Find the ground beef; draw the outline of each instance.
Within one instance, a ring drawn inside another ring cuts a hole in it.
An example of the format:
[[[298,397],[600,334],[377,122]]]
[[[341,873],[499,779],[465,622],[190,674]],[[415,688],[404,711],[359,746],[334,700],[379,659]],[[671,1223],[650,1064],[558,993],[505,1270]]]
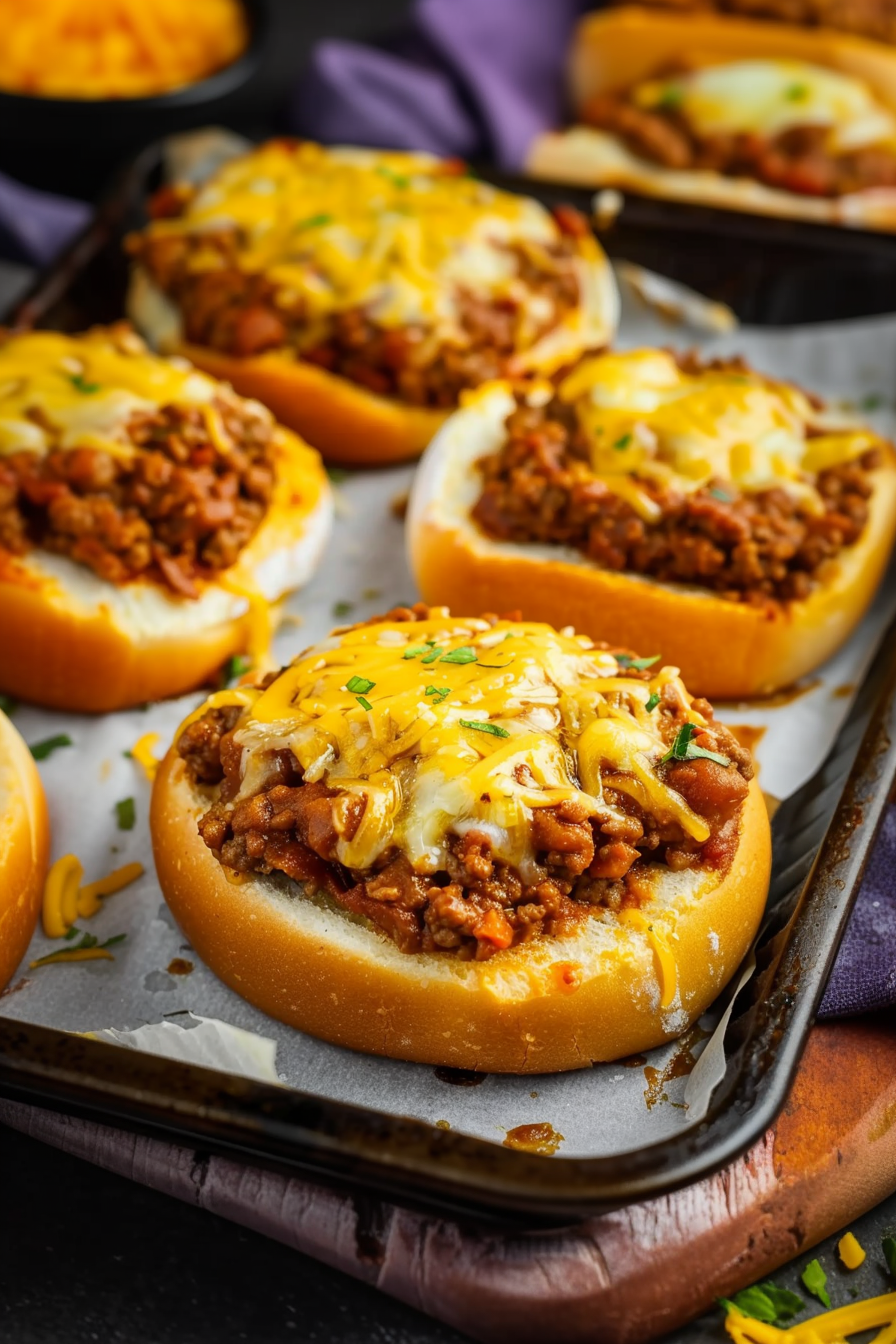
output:
[[[45,454],[21,450],[0,457],[0,547],[19,556],[34,547],[71,557],[114,585],[145,577],[161,583],[183,597],[198,596],[197,582],[230,567],[261,524],[273,492],[272,421],[253,410],[220,399],[214,406],[234,447],[224,454],[212,444],[202,411],[197,407],[169,405],[153,413],[138,413],[131,419],[127,433],[138,451],[125,457],[89,448],[52,448]],[[49,434],[54,428],[41,422]]]
[[[819,566],[859,538],[867,519],[872,486],[870,473],[879,460],[876,451],[820,473],[815,483],[824,503],[824,513],[814,514],[782,489],[742,495],[730,483],[715,481],[688,496],[646,480],[638,482],[663,510],[658,522],[648,523],[591,472],[588,444],[576,424],[572,407],[556,399],[539,408],[521,402],[507,420],[507,437],[500,450],[478,462],[484,486],[472,513],[477,524],[491,537],[506,541],[554,543],[574,547],[605,568],[708,588],[731,600],[757,602],[801,600],[812,590]]]
[[[890,149],[873,146],[833,155],[824,147],[829,134],[826,127],[809,125],[790,128],[769,139],[753,133],[700,136],[688,122],[682,111],[673,105],[645,109],[632,102],[626,92],[594,96],[582,110],[583,122],[618,135],[634,152],[666,167],[681,170],[709,170],[728,175],[754,178],[769,186],[811,196],[836,197],[874,187],[896,186],[896,155]]]
[[[244,873],[282,873],[325,894],[349,912],[369,920],[406,952],[440,952],[482,960],[499,950],[544,935],[562,937],[600,910],[638,904],[642,894],[639,881],[645,860],[665,863],[675,871],[698,865],[724,872],[736,847],[740,811],[753,770],[751,757],[724,727],[713,722],[709,704],[696,700],[692,708],[710,721],[696,739],[698,745],[729,757],[729,768],[703,758],[661,766],[667,781],[712,828],[708,841],[698,845],[676,823],[662,822],[645,812],[633,798],[605,781],[605,798],[614,811],[594,818],[576,798],[532,812],[532,839],[540,873],[528,884],[513,867],[493,855],[488,835],[474,829],[451,838],[446,869],[426,876],[415,872],[397,848],[384,853],[373,871],[353,871],[337,862],[338,839],[352,840],[362,819],[366,799],[321,782],[303,783],[298,763],[287,749],[271,754],[264,783],[254,795],[233,802],[240,785],[242,751],[234,739],[240,708],[210,709],[182,732],[177,746],[193,784],[217,787],[217,796],[198,824],[204,842],[227,868]],[[656,712],[661,733],[670,745],[691,710],[672,683],[668,683]],[[398,608],[389,619],[414,619],[423,610]],[[649,674],[630,668],[624,675],[644,679]]]
[[[858,34],[889,43],[896,43],[896,0],[647,0],[649,6],[683,12],[708,11],[728,12],[808,27],[819,26]],[[630,0],[615,0],[625,5]]]
[[[290,347],[302,358],[378,393],[420,406],[452,407],[462,390],[506,374],[516,352],[521,307],[513,300],[490,302],[461,289],[456,295],[460,336],[455,343],[440,342],[424,326],[381,327],[361,308],[335,314],[324,335],[309,338],[308,317],[303,300],[289,295],[264,275],[240,270],[240,237],[236,230],[221,230],[193,235],[147,235],[131,238],[129,246],[160,288],[174,300],[182,313],[187,341],[244,357],[275,348]],[[575,269],[576,239],[589,225],[577,211],[565,206],[556,212],[561,237],[545,249],[549,262],[541,269],[523,249],[512,246],[519,274],[531,298],[548,299],[551,309],[538,325],[541,334],[555,327],[581,300]],[[193,257],[202,251],[202,269],[193,269]],[[209,254],[217,254],[218,265],[209,265]]]

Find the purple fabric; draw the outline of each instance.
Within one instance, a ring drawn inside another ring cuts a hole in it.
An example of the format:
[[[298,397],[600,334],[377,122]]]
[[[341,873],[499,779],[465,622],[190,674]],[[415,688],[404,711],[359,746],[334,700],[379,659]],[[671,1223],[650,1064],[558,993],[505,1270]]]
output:
[[[27,262],[37,266],[46,266],[69,244],[86,225],[92,212],[90,206],[84,202],[57,196],[27,187],[0,173],[0,254],[12,260]]]
[[[374,48],[339,40],[322,41],[315,50],[310,68],[299,84],[291,109],[292,126],[300,133],[330,143],[334,141],[430,151],[437,154],[487,158],[508,170],[520,169],[533,137],[562,121],[565,58],[574,21],[590,4],[582,0],[416,0],[408,31],[386,47]]]
[[[824,996],[819,1017],[836,1017],[896,1006],[896,806],[891,806],[888,810]]]

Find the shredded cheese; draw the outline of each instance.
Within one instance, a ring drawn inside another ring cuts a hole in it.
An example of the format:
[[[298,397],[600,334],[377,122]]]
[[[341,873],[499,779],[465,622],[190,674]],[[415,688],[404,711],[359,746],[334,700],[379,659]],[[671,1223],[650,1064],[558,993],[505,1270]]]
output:
[[[858,1302],[817,1315],[798,1325],[782,1329],[746,1316],[735,1310],[729,1309],[725,1323],[727,1331],[736,1344],[839,1344],[849,1336],[872,1329],[880,1329],[879,1333],[870,1344],[892,1344],[896,1334],[896,1292]]]
[[[59,858],[51,867],[45,883],[42,906],[42,926],[47,937],[60,938],[65,936],[78,918],[89,919],[102,908],[102,899],[121,890],[141,876],[145,870],[141,864],[134,862],[124,865],[95,882],[82,886],[83,867],[76,855],[68,854]]]
[[[143,769],[150,784],[154,780],[160,761],[153,755],[153,749],[159,740],[159,734],[155,732],[148,732],[140,737],[131,749],[130,754],[132,759],[136,761]]]
[[[539,297],[527,288],[512,248],[519,248],[538,267],[549,272],[556,266],[549,250],[561,236],[553,216],[536,200],[504,192],[463,172],[463,166],[424,154],[380,151],[274,140],[224,165],[186,202],[180,216],[152,221],[147,230],[148,239],[190,235],[201,239],[185,260],[194,271],[213,271],[236,263],[247,275],[265,274],[283,304],[303,313],[300,350],[319,344],[333,315],[362,307],[377,324],[387,327],[422,326],[448,340],[462,336],[458,295],[461,289],[488,302],[509,299],[518,305],[514,345],[527,367],[551,370],[569,361],[571,351],[605,344],[604,316],[589,315],[586,304],[577,305],[545,336],[539,312]],[[585,267],[603,263],[602,252],[589,232],[576,242],[583,292],[589,288]],[[226,248],[214,245],[218,233],[227,234]]]
[[[616,914],[620,923],[634,928],[645,935],[653,951],[655,957],[660,988],[660,1008],[668,1008],[674,1000],[677,987],[677,966],[670,949],[653,924],[649,922],[642,912],[633,908],[624,908]]]
[[[648,681],[623,677],[616,658],[587,639],[537,623],[452,619],[444,609],[434,609],[427,620],[353,627],[306,652],[262,691],[248,687],[221,693],[214,703],[243,703],[247,708],[234,737],[243,750],[240,796],[249,796],[263,785],[271,753],[289,747],[310,783],[322,779],[340,791],[365,798],[361,820],[349,841],[334,812],[338,860],[353,869],[366,869],[394,843],[421,874],[446,866],[448,835],[479,827],[489,835],[493,853],[525,874],[535,870],[531,825],[533,811],[575,799],[588,815],[614,816],[622,807],[608,790],[633,793],[654,816],[676,822],[699,842],[707,839],[709,827],[666,782],[657,766],[668,749],[657,714],[646,709],[651,696],[673,681],[684,706],[691,701],[675,669],[661,668]],[[664,997],[675,995],[675,966],[659,934],[651,938],[663,973]]]
[[[838,1252],[845,1267],[850,1270],[855,1270],[866,1260],[866,1253],[852,1232],[847,1232],[840,1240],[838,1244]]]
[[[867,428],[818,410],[799,389],[752,371],[708,368],[694,374],[683,371],[669,352],[655,348],[593,356],[582,361],[560,384],[560,398],[573,405],[590,447],[592,469],[610,490],[626,501],[645,522],[654,523],[662,511],[648,487],[691,494],[715,481],[728,482],[744,493],[781,488],[816,511],[823,507],[813,481],[820,471],[858,457],[882,441]]]
[[[210,404],[216,396],[233,396],[229,389],[191,368],[151,354],[133,332],[120,326],[70,336],[60,332],[38,331],[13,334],[0,345],[0,456],[24,449],[38,453],[87,447],[101,450],[119,457],[130,457],[137,451],[126,430],[136,413],[153,413],[166,404],[197,406],[205,413],[214,413]]]

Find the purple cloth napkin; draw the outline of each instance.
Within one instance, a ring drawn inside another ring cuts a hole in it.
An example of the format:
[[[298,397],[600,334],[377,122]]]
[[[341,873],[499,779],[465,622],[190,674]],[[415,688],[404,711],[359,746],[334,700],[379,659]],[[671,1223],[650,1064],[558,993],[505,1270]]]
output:
[[[828,984],[819,1014],[823,1018],[844,1016],[896,1006],[896,806],[891,806],[888,810]]]
[[[416,0],[407,32],[377,49],[346,41],[326,40],[317,45],[309,69],[299,85],[289,113],[295,131],[328,143],[339,142],[424,150],[447,156],[486,157],[508,171],[520,168],[533,137],[563,120],[563,71],[572,28],[580,13],[594,6],[586,0]]]
[[[0,254],[8,259],[45,267],[69,244],[86,225],[93,210],[87,203],[50,194],[25,186],[0,173]]]

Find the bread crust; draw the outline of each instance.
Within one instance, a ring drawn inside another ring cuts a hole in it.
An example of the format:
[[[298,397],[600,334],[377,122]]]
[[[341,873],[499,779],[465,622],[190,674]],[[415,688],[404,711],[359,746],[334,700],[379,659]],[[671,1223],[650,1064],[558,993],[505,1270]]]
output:
[[[758,697],[790,685],[823,663],[847,639],[869,606],[883,576],[896,533],[896,455],[886,448],[883,465],[873,473],[874,490],[867,524],[860,540],[829,564],[824,579],[805,601],[758,606],[726,600],[708,591],[602,569],[582,554],[565,547],[494,542],[481,533],[468,517],[477,486],[471,483],[472,459],[496,448],[509,393],[498,383],[470,400],[428,450],[415,479],[407,520],[407,541],[412,572],[425,602],[461,609],[522,612],[522,618],[572,626],[596,640],[659,654],[663,662],[679,667],[690,691],[716,700]],[[470,442],[470,433],[483,436],[481,449]]]
[[[896,53],[882,43],[845,33],[706,13],[671,13],[631,5],[587,15],[581,22],[573,39],[569,63],[569,78],[573,108],[580,108],[592,95],[624,88],[653,75],[686,52],[723,61],[773,57],[797,59],[825,66],[865,81],[883,105],[896,112]],[[873,188],[836,198],[819,198],[770,187],[751,178],[727,176],[712,170],[669,170],[631,152],[616,135],[585,126],[575,126],[565,131],[538,135],[529,150],[524,170],[536,177],[594,187],[615,187],[658,197],[747,212],[888,231],[896,230],[896,188]]]
[[[98,584],[110,594],[108,600],[82,602],[62,582],[29,564],[30,552],[19,560],[0,550],[0,627],[4,637],[0,653],[0,691],[56,709],[92,713],[109,712],[184,693],[206,683],[228,658],[248,650],[251,634],[251,613],[210,620],[197,609],[195,620],[182,618],[191,608],[190,599],[177,599],[148,633],[132,628],[115,600],[121,593],[111,584]],[[290,554],[292,565],[310,572],[329,534],[332,504],[330,487],[318,455],[286,430],[278,430],[276,457],[277,477],[273,499],[261,527],[241,554],[238,563],[208,587],[219,591],[231,582],[253,584],[266,564]],[[125,586],[123,602],[133,589],[158,591],[159,585],[143,583]]]
[[[0,710],[0,989],[7,984],[27,949],[38,920],[49,859],[50,836],[47,806],[39,774],[26,745],[7,717]]]
[[[172,747],[161,765],[153,790],[150,821],[157,873],[166,901],[195,951],[226,984],[265,1012],[305,1032],[347,1048],[416,1062],[492,1072],[523,1074],[566,1071],[644,1051],[678,1036],[706,1009],[733,974],[756,933],[766,899],[770,859],[770,832],[764,800],[754,779],[742,812],[739,845],[724,876],[701,870],[663,874],[644,913],[675,954],[678,983],[669,1007],[661,1008],[659,967],[646,933],[607,914],[588,920],[583,933],[567,939],[544,938],[501,952],[485,962],[461,961],[449,955],[401,952],[388,937],[336,907],[301,896],[295,885],[264,876],[234,882],[199,836],[196,823],[211,798],[190,784],[183,762]]]

